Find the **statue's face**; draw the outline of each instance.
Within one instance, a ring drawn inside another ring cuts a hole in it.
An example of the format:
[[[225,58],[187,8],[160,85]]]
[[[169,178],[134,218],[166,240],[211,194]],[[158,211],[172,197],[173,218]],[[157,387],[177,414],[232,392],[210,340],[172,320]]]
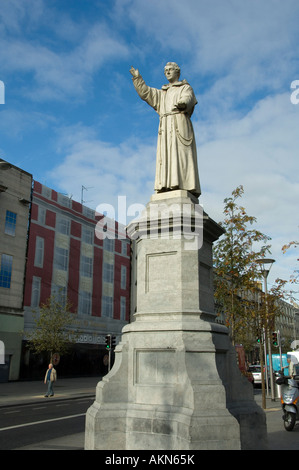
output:
[[[179,73],[178,72],[175,68],[174,66],[170,65],[166,65],[164,69],[164,73],[167,79],[170,83],[177,81],[179,77]]]

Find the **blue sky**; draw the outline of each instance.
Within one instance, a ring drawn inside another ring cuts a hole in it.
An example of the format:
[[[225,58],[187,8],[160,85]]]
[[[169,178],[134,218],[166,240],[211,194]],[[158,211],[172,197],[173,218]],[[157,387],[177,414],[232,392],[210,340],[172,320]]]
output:
[[[80,201],[82,185],[88,189],[83,192],[86,205],[94,208],[103,203],[112,204],[117,209],[117,196],[126,196],[127,205],[146,204],[153,193],[158,116],[150,107],[140,100],[134,89],[129,71],[132,65],[140,70],[147,84],[159,88],[166,82],[162,69],[167,61],[176,61],[181,67],[181,78],[186,78],[194,89],[198,102],[192,118],[196,135],[199,171],[202,190],[200,201],[209,215],[217,221],[222,219],[223,201],[238,185],[243,185],[245,193],[241,201],[249,214],[258,218],[256,227],[272,238],[272,256],[276,261],[269,276],[270,286],[276,277],[288,279],[298,264],[298,248],[282,255],[281,246],[299,237],[298,203],[299,199],[299,104],[291,103],[291,82],[299,79],[298,28],[299,2],[295,0],[120,0],[0,0],[0,80],[5,84],[5,104],[0,104],[0,157],[31,173],[35,179]]]

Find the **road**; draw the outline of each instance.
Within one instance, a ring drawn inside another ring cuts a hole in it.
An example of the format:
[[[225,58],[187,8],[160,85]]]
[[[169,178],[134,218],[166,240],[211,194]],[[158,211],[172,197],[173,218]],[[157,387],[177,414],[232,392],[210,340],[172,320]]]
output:
[[[271,409],[269,404],[269,408],[266,412],[267,426],[269,446],[269,450],[299,450],[299,425],[298,421],[295,427],[292,432],[287,432],[284,428],[282,417],[282,412],[280,407],[278,403],[275,403]]]
[[[299,450],[299,422],[297,422],[293,431],[288,433],[284,428],[282,417],[282,411],[279,399],[277,397],[276,401],[267,400],[266,411],[265,409],[266,416],[268,439],[268,450]],[[254,392],[255,398],[257,403],[261,406],[262,402],[261,393],[261,389],[255,389]]]
[[[13,450],[55,439],[65,436],[69,436],[79,433],[84,433],[85,425],[85,415],[87,410],[93,402],[94,398],[88,397],[74,398],[59,400],[54,398],[42,399],[40,403],[16,405],[12,405],[0,408],[0,450]],[[288,432],[284,430],[282,418],[282,413],[279,401],[273,402],[267,398],[267,403],[266,416],[269,446],[269,450],[299,450],[299,421],[292,432]],[[254,393],[257,403],[261,406],[261,390],[255,390]]]
[[[85,413],[94,400],[91,398],[82,398],[59,401],[55,401],[55,397],[46,399],[39,404],[17,405],[0,408],[0,450],[14,450],[32,444],[72,434],[83,432],[85,425]]]

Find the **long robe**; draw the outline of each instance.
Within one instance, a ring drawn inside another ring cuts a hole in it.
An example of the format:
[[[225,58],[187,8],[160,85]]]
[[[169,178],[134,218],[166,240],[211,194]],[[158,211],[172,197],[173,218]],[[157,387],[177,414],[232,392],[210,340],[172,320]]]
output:
[[[140,97],[150,105],[159,114],[160,118],[157,147],[155,186],[154,188],[157,192],[178,189],[188,190],[198,197],[201,193],[198,171],[196,144],[192,123],[190,119],[197,101],[192,88],[185,80],[176,82],[173,84],[164,85],[161,90],[150,87],[146,85],[142,77],[138,76],[133,78],[133,83],[136,90]],[[175,106],[178,103],[184,103],[186,106],[184,110],[179,111]]]

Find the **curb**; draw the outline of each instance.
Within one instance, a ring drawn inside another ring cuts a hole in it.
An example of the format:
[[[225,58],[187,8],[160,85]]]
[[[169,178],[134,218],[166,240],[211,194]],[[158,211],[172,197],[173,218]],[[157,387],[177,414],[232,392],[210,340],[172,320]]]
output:
[[[31,400],[29,398],[27,402],[25,398],[22,402],[18,401],[13,402],[5,404],[0,404],[0,409],[18,406],[24,406],[40,404],[42,400],[43,400],[48,397],[41,396],[38,400],[38,398]],[[84,393],[81,395],[71,396],[52,398],[48,398],[54,402],[60,402],[68,400],[76,400],[84,398],[94,398],[95,400],[95,394],[84,394]]]

